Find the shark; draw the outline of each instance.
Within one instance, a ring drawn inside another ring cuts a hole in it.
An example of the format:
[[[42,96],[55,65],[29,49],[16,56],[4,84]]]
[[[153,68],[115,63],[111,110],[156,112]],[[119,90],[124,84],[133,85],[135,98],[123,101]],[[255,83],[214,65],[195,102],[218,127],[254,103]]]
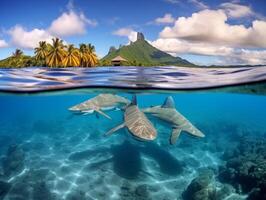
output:
[[[117,108],[122,108],[130,104],[130,100],[120,96],[112,94],[99,94],[99,95],[90,99],[86,101],[69,108],[69,111],[73,111],[72,112],[85,114],[85,115],[94,113],[98,114],[98,113],[104,116],[109,119],[111,119],[111,117],[103,112],[103,111],[110,110]]]
[[[142,109],[143,112],[159,118],[160,119],[169,123],[172,125],[172,133],[170,137],[170,144],[175,144],[180,135],[182,131],[186,132],[193,136],[200,137],[205,137],[205,135],[198,129],[187,119],[180,113],[176,110],[175,106],[175,102],[171,96],[167,97],[163,105],[157,106],[150,106],[152,107]]]
[[[157,131],[154,127],[153,125],[146,116],[139,108],[137,105],[137,102],[136,95],[134,95],[131,104],[129,105],[125,108],[124,117],[124,122],[121,124],[115,127],[106,133],[105,135],[108,136],[121,129],[126,127],[129,131],[136,139],[141,140],[148,141],[156,139],[157,135]]]

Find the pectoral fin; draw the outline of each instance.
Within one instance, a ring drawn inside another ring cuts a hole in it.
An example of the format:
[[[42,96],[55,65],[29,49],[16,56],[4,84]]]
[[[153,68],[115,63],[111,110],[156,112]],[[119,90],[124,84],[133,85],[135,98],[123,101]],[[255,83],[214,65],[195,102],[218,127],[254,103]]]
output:
[[[173,128],[173,129],[170,139],[170,144],[173,145],[175,144],[178,138],[179,137],[182,130],[183,129],[177,128]]]
[[[96,112],[102,115],[111,120],[111,117],[106,114],[100,110],[95,110]]]
[[[94,113],[94,110],[85,110],[87,111],[82,111],[82,115],[88,115]]]
[[[112,134],[120,129],[125,127],[125,123],[121,124],[119,126],[115,127],[106,133],[105,132],[105,136],[108,136]]]

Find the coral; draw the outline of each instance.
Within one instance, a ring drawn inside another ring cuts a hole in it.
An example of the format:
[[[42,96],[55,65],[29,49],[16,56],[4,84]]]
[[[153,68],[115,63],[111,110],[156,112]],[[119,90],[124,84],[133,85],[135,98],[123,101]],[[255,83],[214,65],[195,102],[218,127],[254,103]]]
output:
[[[221,181],[229,183],[233,185],[236,189],[240,188],[238,192],[249,193],[249,199],[266,199],[266,142],[265,138],[256,137],[258,138],[250,137],[242,137],[236,149],[235,149],[230,152],[226,151],[222,157],[226,162],[225,167],[221,167],[219,177]]]
[[[214,176],[214,174],[212,170],[208,169],[202,169],[198,176],[194,179],[191,182],[186,189],[183,194],[183,198],[186,200],[209,200],[213,199],[213,194],[215,190],[213,182]]]

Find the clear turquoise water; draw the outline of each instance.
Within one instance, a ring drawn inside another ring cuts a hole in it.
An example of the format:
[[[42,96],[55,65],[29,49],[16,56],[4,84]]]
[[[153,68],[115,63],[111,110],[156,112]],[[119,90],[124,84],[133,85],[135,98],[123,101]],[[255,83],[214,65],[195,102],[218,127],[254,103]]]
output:
[[[74,115],[68,111],[69,107],[97,95],[97,93],[79,92],[63,93],[54,95],[50,93],[41,95],[0,95],[0,106],[0,150],[1,156],[5,157],[7,150],[12,144],[16,144],[19,152],[13,159],[21,161],[21,167],[12,169],[9,176],[2,175],[1,179],[12,185],[5,199],[180,199],[184,198],[184,192],[189,184],[198,174],[202,168],[210,168],[216,173],[212,183],[219,189],[223,184],[218,177],[219,168],[226,163],[221,158],[225,151],[237,145],[238,139],[246,135],[253,138],[265,136],[266,124],[266,96],[262,96],[228,93],[216,93],[208,92],[172,94],[159,94],[142,92],[137,94],[139,108],[161,104],[167,96],[172,95],[175,101],[177,109],[202,131],[207,137],[200,139],[191,137],[183,132],[176,145],[172,146],[168,144],[171,129],[169,125],[154,118],[149,117],[158,131],[158,138],[152,142],[143,142],[137,141],[124,129],[109,137],[103,137],[104,133],[122,122],[123,116],[122,111],[107,111],[113,120],[109,120],[103,117],[98,118],[94,115]],[[235,199],[246,199],[246,193],[233,190],[227,195]],[[116,94],[129,98],[133,95],[125,91],[116,91]],[[4,166],[1,171],[4,173]]]
[[[185,68],[176,69],[172,67],[158,68],[110,68],[90,69],[62,69],[30,68],[19,70],[0,70],[0,91],[21,93],[0,93],[0,200],[85,200],[98,199],[118,200],[122,199],[151,200],[214,200],[266,199],[266,105],[265,84],[250,88],[248,83],[266,80],[265,68],[223,69],[194,70]],[[181,113],[207,136],[203,138],[194,138],[183,132],[175,145],[168,144],[171,131],[171,125],[147,115],[159,133],[157,139],[151,142],[142,142],[134,139],[125,128],[108,137],[103,136],[106,132],[123,121],[123,111],[105,111],[113,120],[93,114],[89,115],[75,115],[67,109],[99,94],[110,92],[131,99],[133,94],[137,93],[138,105],[141,108],[162,104],[170,94],[174,99],[177,110]],[[88,87],[103,86],[111,89],[99,89],[67,90],[59,92],[44,92],[44,90],[65,89],[84,86]],[[248,84],[239,88],[220,90],[208,90],[208,88],[239,84]],[[171,94],[168,90],[153,91],[148,89],[172,89]],[[195,91],[186,91],[190,87],[194,87]],[[137,90],[116,89],[120,87]],[[203,86],[206,90],[196,91]],[[258,93],[262,95],[254,95],[250,93]],[[36,91],[40,93],[25,93]],[[238,93],[224,92],[233,91]]]

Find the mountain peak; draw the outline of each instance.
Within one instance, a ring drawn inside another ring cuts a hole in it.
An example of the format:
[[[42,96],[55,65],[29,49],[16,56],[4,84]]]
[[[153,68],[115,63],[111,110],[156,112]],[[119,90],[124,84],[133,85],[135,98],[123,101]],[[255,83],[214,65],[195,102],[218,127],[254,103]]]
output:
[[[154,66],[171,65],[192,66],[193,64],[179,57],[174,57],[152,46],[152,45],[145,41],[145,38],[143,33],[139,32],[137,34],[137,41],[135,42],[131,42],[130,45],[127,45],[120,48],[115,51],[109,52],[105,57],[101,59],[102,63],[104,63],[107,65],[111,65],[112,61],[115,57],[120,56],[127,60],[127,64],[129,65],[140,66]]]
[[[116,51],[117,49],[113,46],[111,46],[109,50],[108,54]]]
[[[145,40],[144,34],[140,32],[138,32],[137,35],[137,41],[141,40]]]

